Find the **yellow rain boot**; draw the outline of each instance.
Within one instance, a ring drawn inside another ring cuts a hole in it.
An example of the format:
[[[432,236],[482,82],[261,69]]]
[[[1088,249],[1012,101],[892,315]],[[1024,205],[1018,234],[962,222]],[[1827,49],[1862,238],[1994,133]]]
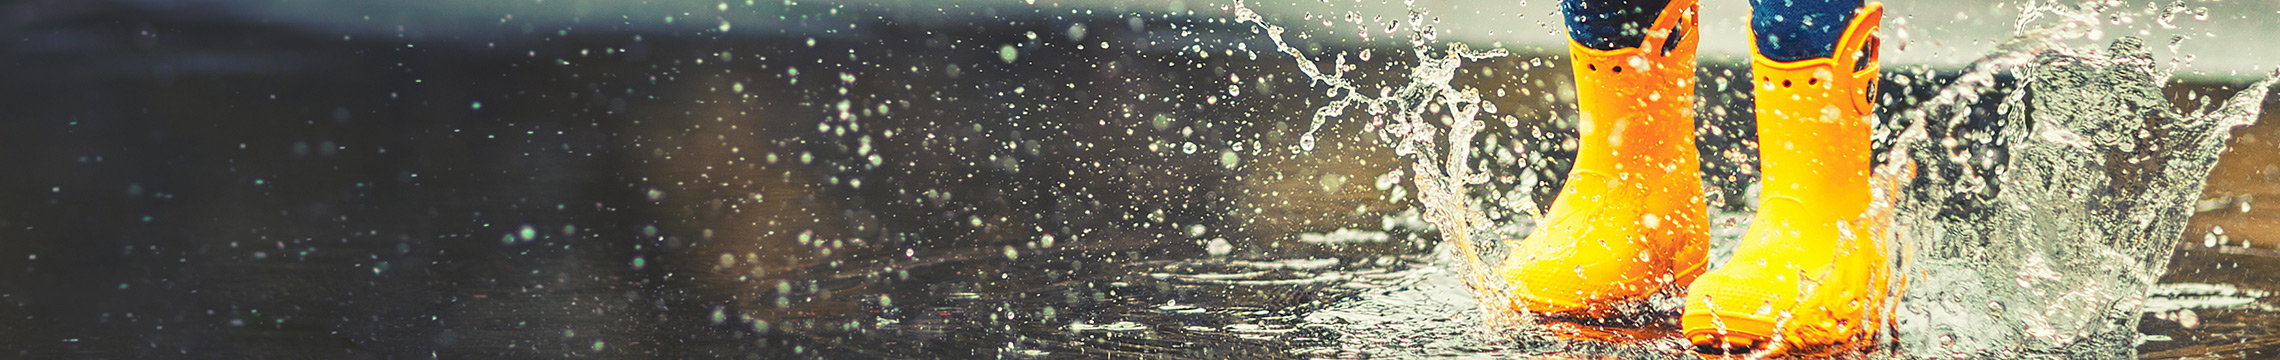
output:
[[[1620,304],[1643,299],[1657,291],[1674,290],[1703,272],[1707,245],[1706,214],[1695,143],[1693,110],[1697,7],[1694,0],[1676,0],[1666,6],[1647,30],[1646,40],[1636,46],[1601,51],[1570,41],[1579,105],[1577,158],[1564,186],[1537,229],[1514,246],[1509,256],[1498,265],[1498,274],[1513,285],[1510,298],[1515,309],[1563,317],[1595,318],[1613,314]]]
[[[1878,69],[1876,31],[1884,8],[1873,1],[1858,10],[1839,40],[1833,56],[1778,63],[1759,53],[1752,64],[1763,178],[1759,210],[1730,262],[1695,281],[1686,295],[1682,320],[1684,336],[1704,355],[1753,353],[1762,356],[1825,354],[1846,351],[1869,341],[1883,322],[1890,267],[1884,239],[1891,217],[1888,206],[1872,205],[1870,134]]]

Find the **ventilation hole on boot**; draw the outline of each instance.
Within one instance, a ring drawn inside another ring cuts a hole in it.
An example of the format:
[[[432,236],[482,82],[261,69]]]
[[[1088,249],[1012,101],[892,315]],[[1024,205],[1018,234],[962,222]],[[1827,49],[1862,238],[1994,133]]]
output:
[[[1597,69],[1595,64],[1587,64],[1587,69],[1594,71],[1598,70]]]
[[[1817,85],[1818,82],[1818,78],[1813,78],[1808,80],[1808,84],[1811,85]]]
[[[1619,66],[1615,66],[1611,68],[1614,73],[1620,73],[1623,71],[1623,67]]]
[[[1782,86],[1785,87],[1791,87],[1792,85],[1792,81],[1786,79],[1782,81]]]

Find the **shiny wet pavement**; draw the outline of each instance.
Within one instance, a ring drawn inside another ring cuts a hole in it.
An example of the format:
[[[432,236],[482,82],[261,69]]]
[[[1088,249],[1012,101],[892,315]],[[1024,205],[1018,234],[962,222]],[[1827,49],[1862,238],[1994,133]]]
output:
[[[1243,41],[1250,32],[1205,18],[1161,15],[1004,14],[988,21],[934,23],[819,16],[811,21],[856,29],[832,35],[649,33],[607,25],[534,33],[508,23],[491,35],[342,36],[234,17],[145,11],[126,6],[24,7],[13,10],[1,87],[0,153],[10,174],[0,178],[0,314],[0,351],[23,358],[910,357],[1360,357],[1408,348],[1455,354],[1501,348],[1485,328],[1438,327],[1430,334],[1342,333],[1304,325],[1310,321],[1371,321],[1351,309],[1353,299],[1389,288],[1421,287],[1435,270],[1429,230],[1402,222],[1379,176],[1397,168],[1391,152],[1351,138],[1305,154],[1282,151],[1302,132],[1312,90],[1285,61],[1253,61],[1240,52],[1197,51]],[[2240,131],[2215,173],[2165,282],[2226,284],[2267,294],[2280,290],[2280,206],[2255,206],[2257,198],[2280,198],[2280,124],[2269,111],[2259,125]],[[2146,315],[2144,358],[2261,358],[2280,350],[2280,335],[2270,331],[2280,298],[2264,296],[2245,304]],[[1466,72],[1460,81],[1501,86],[1495,101],[1520,121],[1498,132],[1573,133],[1535,120],[1560,111],[1559,64],[1533,65],[1520,56]],[[2191,79],[2171,92],[2178,103],[2239,90],[2245,79]],[[1736,116],[1709,115],[1721,138],[1747,137]],[[1730,141],[1705,141],[1706,154],[1748,152]],[[1358,64],[1364,73],[1400,68],[1400,59]],[[1381,231],[1337,240],[1321,237],[1345,227]],[[1552,143],[1529,150],[1565,157]],[[1354,342],[1403,345],[1353,350]]]

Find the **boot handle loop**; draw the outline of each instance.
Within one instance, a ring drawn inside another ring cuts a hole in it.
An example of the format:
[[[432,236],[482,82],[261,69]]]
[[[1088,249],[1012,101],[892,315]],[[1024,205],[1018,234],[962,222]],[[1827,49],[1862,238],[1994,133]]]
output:
[[[1877,92],[1880,50],[1868,46],[1881,47],[1881,41],[1873,34],[1880,29],[1884,6],[1879,2],[1870,2],[1858,11],[1835,48],[1834,61],[1839,74],[1850,72],[1849,76],[1837,75],[1838,85],[1849,93],[1854,110],[1857,114],[1868,115],[1874,111],[1873,98]]]
[[[1664,11],[1648,29],[1648,34],[1639,48],[1643,55],[1655,58],[1660,58],[1667,55],[1664,51],[1667,42],[1674,36],[1679,36],[1678,31],[1686,31],[1691,32],[1699,30],[1690,28],[1682,29],[1676,28],[1682,24],[1691,23],[1693,18],[1697,16],[1698,10],[1698,0],[1675,0],[1664,7]],[[1680,41],[1684,41],[1682,36]]]

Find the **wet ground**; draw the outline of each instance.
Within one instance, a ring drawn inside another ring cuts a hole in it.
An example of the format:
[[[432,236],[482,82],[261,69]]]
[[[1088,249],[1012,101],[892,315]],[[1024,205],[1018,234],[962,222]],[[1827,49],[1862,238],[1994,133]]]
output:
[[[1286,60],[1232,50],[1267,46],[1248,30],[1205,16],[1008,13],[986,22],[901,22],[814,10],[818,34],[644,33],[603,22],[579,28],[529,30],[508,20],[487,36],[401,32],[394,36],[340,36],[221,15],[91,5],[14,5],[0,54],[0,348],[22,358],[1402,357],[1417,354],[1516,356],[1512,339],[1480,325],[1436,250],[1429,227],[1402,214],[1404,185],[1381,176],[1398,167],[1391,152],[1357,135],[1303,153],[1290,151],[1318,95]],[[2256,198],[2280,198],[2280,119],[2240,130],[2212,175],[2199,211],[2162,282],[2236,285],[2234,293],[2174,291],[2172,297],[2251,299],[2146,313],[2141,358],[2261,358],[2280,352],[2280,206],[2257,207]],[[1558,60],[1525,53],[1467,69],[1457,81],[1484,89],[1510,123],[1491,127],[1505,139],[1554,138],[1571,132],[1546,119],[1566,111]],[[1704,81],[1704,152],[1718,168],[1748,168],[1746,107],[1716,81]],[[2173,102],[2225,97],[2255,79],[2181,77],[2169,91]],[[1392,48],[1356,65],[1366,79],[1392,80],[1407,56]],[[1557,187],[1558,166],[1506,173],[1545,195]],[[1514,142],[1524,155],[1569,157],[1556,142]],[[1360,134],[1360,124],[1334,122],[1325,134]],[[1749,182],[1747,173],[1712,172],[1728,184]],[[1929,86],[1884,86],[1900,98]],[[1732,64],[1705,64],[1705,74],[1738,71]],[[1911,80],[1941,82],[1941,70]],[[1453,314],[1414,324],[1417,314]]]

